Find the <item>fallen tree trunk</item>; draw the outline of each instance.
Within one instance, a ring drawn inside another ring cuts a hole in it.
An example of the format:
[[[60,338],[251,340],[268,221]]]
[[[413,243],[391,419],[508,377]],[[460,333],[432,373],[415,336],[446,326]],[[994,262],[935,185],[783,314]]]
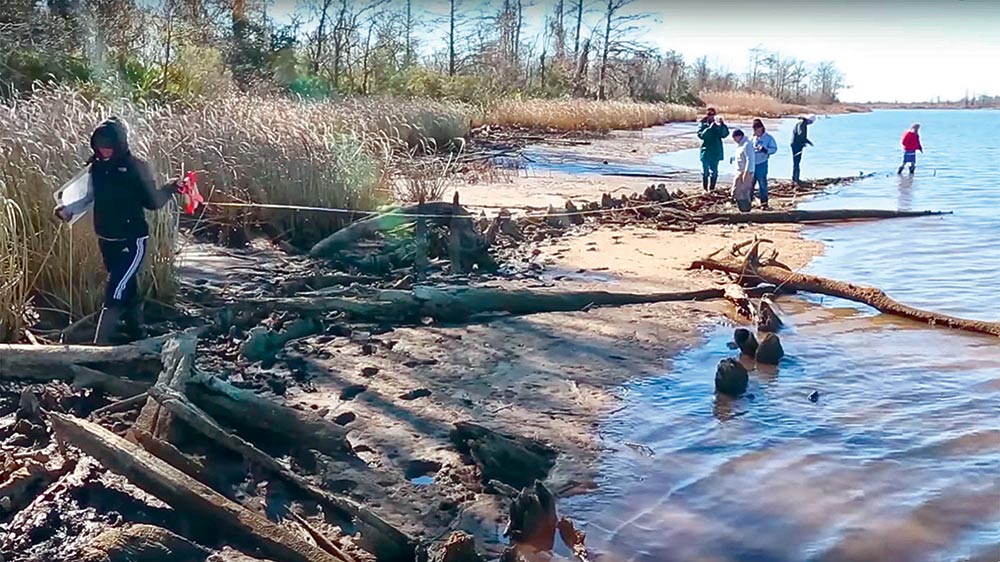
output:
[[[386,232],[414,221],[414,214],[431,215],[431,221],[442,226],[450,225],[453,215],[464,216],[471,222],[471,217],[465,209],[448,202],[428,202],[421,205],[413,205],[405,207],[356,222],[330,235],[313,246],[309,254],[313,258],[329,257],[363,239],[371,237],[380,232]]]
[[[690,268],[721,271],[744,277],[748,277],[800,291],[804,291],[842,298],[855,302],[866,304],[881,312],[907,318],[935,326],[940,326],[972,332],[987,334],[1000,337],[1000,322],[964,319],[911,307],[898,302],[886,295],[881,289],[834,280],[817,276],[792,272],[775,266],[753,265],[745,269],[743,264],[722,262],[707,259],[694,262]]]
[[[121,397],[133,396],[141,393],[150,386],[149,382],[135,381],[105,373],[101,371],[80,365],[70,365],[69,368],[73,375],[72,386],[77,389],[88,388],[99,390],[103,393]]]
[[[363,529],[362,535],[374,553],[379,554],[381,560],[402,560],[413,556],[415,541],[385,521],[373,512],[348,498],[341,497],[321,489],[304,478],[291,471],[272,457],[252,444],[222,428],[205,412],[179,392],[157,385],[148,390],[151,397],[194,429],[217,444],[240,455],[248,461],[276,475],[328,509],[336,510],[356,520]]]
[[[43,381],[60,380],[70,380],[73,376],[69,366],[81,365],[107,373],[116,373],[148,376],[151,380],[161,369],[160,354],[167,337],[157,337],[119,346],[67,345],[52,345],[0,344],[0,379],[26,379]]]
[[[378,292],[374,299],[335,297],[272,299],[257,301],[279,308],[307,313],[341,312],[358,321],[379,321],[403,323],[416,322],[428,317],[439,321],[452,322],[466,321],[477,314],[504,313],[518,315],[552,312],[564,312],[585,310],[597,306],[617,306],[666,302],[697,301],[724,298],[723,289],[712,289],[667,293],[614,293],[602,291],[564,292],[543,292],[527,290],[508,290],[488,287],[462,288],[437,288],[418,286],[411,291],[397,290],[385,290]]]
[[[483,426],[469,422],[457,422],[449,437],[459,452],[468,457],[478,466],[484,483],[496,480],[517,489],[529,487],[536,481],[544,481],[554,466],[558,451],[536,440],[520,436],[503,434]]]
[[[353,450],[346,438],[346,429],[311,412],[296,410],[260,396],[249,390],[239,389],[215,377],[204,376],[190,380],[185,393],[193,403],[230,427],[263,434],[280,442],[291,442],[315,449],[332,456],[342,456],[346,453],[353,454]]]
[[[228,499],[134,444],[91,422],[56,413],[50,413],[49,417],[57,436],[62,442],[74,446],[101,462],[105,467],[126,477],[133,483],[177,509],[190,513],[196,519],[202,518],[215,522],[223,529],[261,550],[263,554],[278,561],[299,562],[347,562],[309,544],[276,525]]]
[[[695,216],[695,220],[704,224],[736,224],[759,223],[803,223],[898,218],[928,216],[951,214],[951,211],[903,211],[864,209],[837,209],[835,210],[806,210],[772,211],[745,213],[708,213]]]

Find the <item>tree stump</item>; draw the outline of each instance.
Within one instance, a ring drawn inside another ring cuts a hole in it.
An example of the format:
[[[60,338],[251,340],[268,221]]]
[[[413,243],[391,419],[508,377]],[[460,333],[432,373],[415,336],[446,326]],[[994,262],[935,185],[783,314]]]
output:
[[[756,360],[760,363],[771,365],[777,365],[782,357],[785,355],[779,338],[775,333],[764,333],[761,337],[756,354]]]
[[[136,524],[105,530],[87,544],[80,562],[161,562],[165,561],[178,562],[203,562],[210,553],[200,546],[163,528],[145,524]]]
[[[524,437],[504,435],[482,426],[466,422],[458,422],[449,436],[460,453],[469,457],[479,467],[484,484],[495,479],[518,489],[533,485],[536,480],[544,480],[554,465],[558,452],[552,448],[536,440]]]
[[[734,333],[734,340],[738,347],[742,353],[755,358],[758,346],[758,341],[752,332],[745,328],[737,328]]]
[[[474,538],[467,533],[460,531],[455,531],[448,538],[440,550],[431,558],[431,562],[485,562],[485,559],[476,551]]]
[[[735,397],[741,395],[746,391],[748,384],[748,371],[737,359],[727,358],[721,361],[718,365],[715,380],[715,386],[716,392]]]
[[[554,496],[541,482],[537,481],[531,486],[525,487],[514,500],[510,507],[510,520],[504,534],[519,545],[526,545],[538,550],[551,551],[554,545],[558,522]]]

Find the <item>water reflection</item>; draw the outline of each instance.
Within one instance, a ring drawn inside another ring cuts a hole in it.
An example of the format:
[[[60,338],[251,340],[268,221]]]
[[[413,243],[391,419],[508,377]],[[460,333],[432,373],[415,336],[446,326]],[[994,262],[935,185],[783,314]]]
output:
[[[908,174],[904,174],[902,175],[898,175],[898,191],[897,208],[898,210],[907,211],[912,210],[913,198],[912,192],[914,177]]]

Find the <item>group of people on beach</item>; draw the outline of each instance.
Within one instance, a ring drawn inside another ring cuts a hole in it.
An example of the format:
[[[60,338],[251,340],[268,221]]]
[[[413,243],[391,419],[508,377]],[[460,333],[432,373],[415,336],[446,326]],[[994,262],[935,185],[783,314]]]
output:
[[[739,128],[733,129],[731,134],[736,150],[733,160],[735,173],[731,193],[734,201],[741,212],[750,212],[755,195],[759,200],[761,210],[769,210],[767,181],[769,160],[777,151],[777,144],[773,136],[768,133],[762,120],[755,118],[752,122],[752,136],[748,136]],[[730,130],[722,117],[717,115],[715,108],[709,107],[699,123],[697,135],[701,141],[700,158],[702,166],[702,184],[704,191],[716,190],[719,172],[719,164],[724,158],[723,139],[730,137]],[[794,127],[791,145],[792,153],[792,182],[801,185],[801,161],[805,147],[814,145],[808,138],[808,128],[815,120],[815,115],[799,116]],[[923,151],[919,136],[920,124],[914,124],[904,134],[901,142],[903,147],[903,161],[896,173],[901,174],[908,165],[910,174],[915,172],[917,151]]]

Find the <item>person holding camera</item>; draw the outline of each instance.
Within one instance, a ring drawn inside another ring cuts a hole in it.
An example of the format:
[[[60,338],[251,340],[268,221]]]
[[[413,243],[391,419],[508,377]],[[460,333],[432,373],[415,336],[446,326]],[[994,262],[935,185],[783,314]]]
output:
[[[751,140],[755,155],[754,179],[759,189],[759,196],[762,210],[769,210],[767,185],[768,163],[769,157],[777,152],[777,144],[774,138],[767,132],[763,123],[760,119],[754,119],[752,123],[754,134]]]
[[[703,173],[702,177],[703,189],[707,191],[714,190],[717,184],[719,163],[724,157],[723,141],[729,134],[729,130],[722,117],[717,117],[715,108],[709,107],[706,111],[706,115],[700,120],[697,135],[701,140],[700,157]]]

